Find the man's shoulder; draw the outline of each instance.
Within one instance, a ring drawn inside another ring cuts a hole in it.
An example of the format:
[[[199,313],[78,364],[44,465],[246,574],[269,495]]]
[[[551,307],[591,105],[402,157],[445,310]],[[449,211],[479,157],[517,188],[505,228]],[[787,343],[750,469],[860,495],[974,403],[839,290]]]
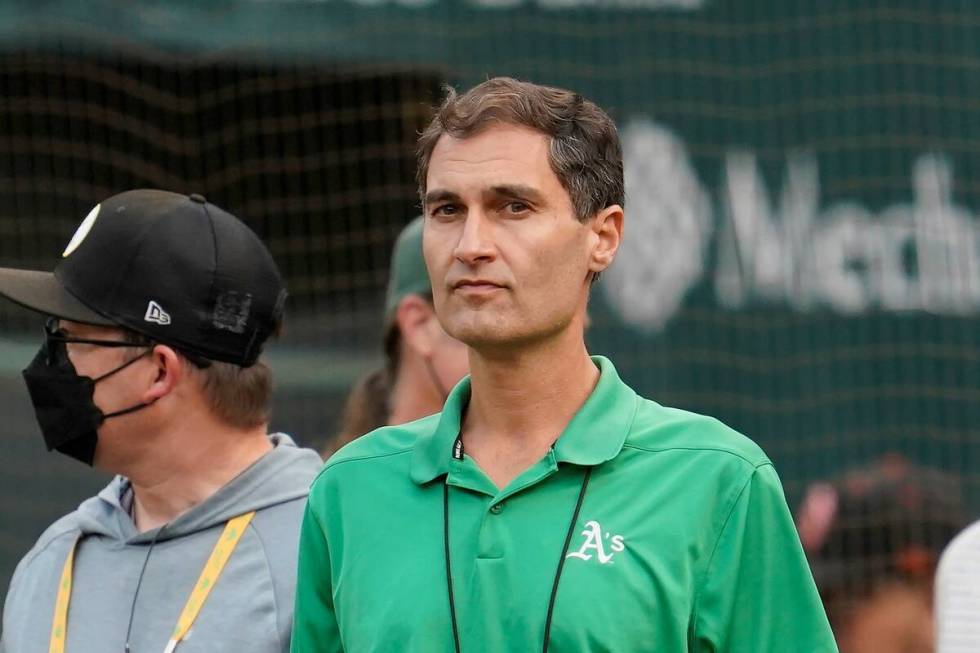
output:
[[[360,465],[383,465],[390,462],[388,459],[408,454],[412,451],[418,439],[432,434],[438,423],[439,413],[411,422],[395,426],[383,426],[345,445],[328,459],[320,475],[329,474],[353,464]]]
[[[37,621],[38,604],[53,605],[58,577],[71,550],[80,532],[74,512],[57,520],[45,530],[16,566],[8,587],[0,587],[0,597],[6,591],[3,607],[0,650],[11,651],[22,650],[27,643],[36,641],[38,633],[28,624]]]
[[[60,571],[68,552],[81,533],[78,514],[78,509],[58,519],[45,529],[28,552],[23,557],[16,567],[14,580],[25,575],[30,575],[34,569],[44,568],[47,574],[47,566]]]
[[[310,506],[333,505],[337,499],[337,493],[342,492],[347,495],[362,495],[376,490],[380,487],[389,487],[400,478],[408,482],[412,456],[417,440],[432,435],[438,423],[438,414],[402,425],[381,427],[347,444],[329,458],[310,488]]]
[[[640,397],[631,429],[624,446],[640,451],[653,452],[669,451],[711,455],[738,460],[751,467],[757,467],[770,462],[763,450],[753,441],[714,417],[676,408],[663,406],[651,400]]]

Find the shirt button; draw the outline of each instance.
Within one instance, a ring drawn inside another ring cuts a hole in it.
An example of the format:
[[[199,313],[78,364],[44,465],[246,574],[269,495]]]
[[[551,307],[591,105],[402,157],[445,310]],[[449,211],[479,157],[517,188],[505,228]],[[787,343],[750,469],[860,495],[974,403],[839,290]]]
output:
[[[490,512],[494,514],[499,514],[502,512],[503,508],[503,504],[501,503],[497,503],[490,508]]]

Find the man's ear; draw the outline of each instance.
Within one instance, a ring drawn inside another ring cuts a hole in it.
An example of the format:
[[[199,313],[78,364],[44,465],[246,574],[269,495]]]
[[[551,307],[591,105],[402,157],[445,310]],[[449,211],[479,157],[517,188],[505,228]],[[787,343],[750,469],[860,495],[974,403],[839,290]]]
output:
[[[612,205],[597,213],[592,221],[591,228],[595,235],[593,248],[590,255],[589,268],[592,273],[599,274],[613,262],[623,235],[624,211],[620,205]]]
[[[172,392],[187,371],[186,367],[189,363],[168,345],[156,344],[148,355],[153,365],[150,381],[141,398],[146,405],[153,402]]]
[[[403,298],[397,307],[395,317],[401,336],[403,344],[409,347],[423,356],[431,355],[435,346],[431,325],[431,321],[435,319],[433,307],[427,300],[420,296],[412,294]]]

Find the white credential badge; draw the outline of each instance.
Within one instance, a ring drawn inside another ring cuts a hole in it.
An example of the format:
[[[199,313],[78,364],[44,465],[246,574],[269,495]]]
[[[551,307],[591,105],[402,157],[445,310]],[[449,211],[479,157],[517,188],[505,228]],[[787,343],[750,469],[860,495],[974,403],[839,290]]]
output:
[[[95,222],[100,212],[101,204],[98,204],[93,208],[79,226],[67,246],[63,253],[63,258],[67,257],[77,249],[87,236]]]

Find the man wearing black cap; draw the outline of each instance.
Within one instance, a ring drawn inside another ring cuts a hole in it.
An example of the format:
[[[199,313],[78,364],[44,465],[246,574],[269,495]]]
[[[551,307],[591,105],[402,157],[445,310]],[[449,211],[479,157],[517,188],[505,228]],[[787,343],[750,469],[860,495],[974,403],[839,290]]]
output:
[[[49,527],[17,567],[3,612],[1,653],[139,651],[288,651],[298,532],[308,486],[321,464],[315,452],[298,449],[286,435],[266,433],[271,373],[258,359],[263,344],[278,326],[286,293],[269,251],[243,223],[199,196],[140,189],[113,196],[94,208],[80,225],[53,273],[0,268],[0,295],[47,316],[43,346],[23,373],[47,448],[119,475],[101,492]]]

